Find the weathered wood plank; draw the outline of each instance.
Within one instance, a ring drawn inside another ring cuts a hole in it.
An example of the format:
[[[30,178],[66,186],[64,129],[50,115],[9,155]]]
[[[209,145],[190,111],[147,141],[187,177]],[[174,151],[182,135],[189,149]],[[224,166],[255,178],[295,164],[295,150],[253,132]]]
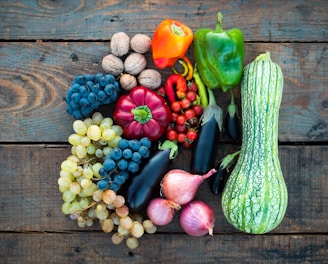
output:
[[[0,203],[1,207],[0,222],[0,231],[15,232],[23,231],[58,232],[69,230],[81,230],[76,224],[61,212],[62,199],[58,189],[57,180],[59,176],[60,164],[69,154],[69,147],[65,146],[41,145],[0,145]],[[326,221],[328,217],[328,199],[327,188],[328,184],[326,158],[327,146],[281,146],[279,149],[282,169],[289,192],[289,201],[286,215],[280,226],[273,233],[318,233],[328,232],[328,227]],[[224,218],[221,207],[221,195],[215,196],[210,191],[208,182],[204,182],[197,193],[196,198],[209,203],[216,212],[215,233],[228,233],[237,232]],[[183,150],[170,168],[190,169],[190,150]],[[159,232],[182,232],[177,216],[170,225],[159,228]],[[221,145],[219,151],[217,159],[221,159],[227,154],[237,150],[237,147]],[[92,228],[86,230],[100,230],[99,225],[95,224]]]
[[[0,46],[0,105],[1,109],[0,122],[2,126],[0,130],[0,142],[66,142],[67,137],[71,132],[72,117],[66,114],[64,98],[69,85],[77,73],[95,73],[101,71],[101,60],[109,51],[108,43],[104,42],[89,43],[81,42],[76,43],[46,42],[40,43],[26,42],[22,43],[16,42],[12,43],[2,42]],[[255,43],[246,45],[246,55],[245,64],[250,62],[259,54],[268,50],[271,52],[272,60],[276,62],[282,67],[285,77],[284,91],[280,113],[279,128],[279,141],[323,141],[328,139],[328,95],[327,84],[328,54],[327,43],[297,43],[281,44]],[[217,102],[225,109],[229,99],[228,95],[216,90]],[[148,53],[148,68],[154,68],[152,61]],[[170,71],[163,71],[164,78]],[[237,100],[239,99],[238,90],[236,90]]]
[[[306,1],[273,1],[269,3],[265,0],[257,1],[220,1],[219,6],[217,1],[188,1],[187,6],[185,1],[163,1],[159,0],[145,1],[97,1],[93,0],[85,1],[14,1],[6,0],[0,2],[0,39],[13,40],[27,39],[31,40],[40,39],[60,40],[64,39],[73,40],[90,40],[109,39],[113,33],[121,30],[131,33],[139,33],[140,31],[151,34],[159,23],[166,18],[179,19],[194,30],[204,26],[214,28],[216,24],[216,15],[219,10],[223,13],[225,19],[224,28],[238,27],[244,32],[246,41],[315,41],[327,41],[328,37],[327,19],[328,7],[326,0]]]
[[[56,234],[46,233],[42,234],[20,233],[14,234],[10,233],[0,234],[1,241],[0,254],[3,263],[20,263],[24,258],[24,263],[112,263],[187,263],[248,263],[261,264],[274,263],[278,264],[307,263],[326,263],[328,251],[327,247],[328,239],[327,235],[261,235],[257,236],[223,235],[225,234],[197,238],[184,235],[163,234],[159,235],[146,235],[140,239],[139,248],[130,251],[123,243],[119,245],[111,245],[110,235],[91,232],[88,233],[66,233]]]

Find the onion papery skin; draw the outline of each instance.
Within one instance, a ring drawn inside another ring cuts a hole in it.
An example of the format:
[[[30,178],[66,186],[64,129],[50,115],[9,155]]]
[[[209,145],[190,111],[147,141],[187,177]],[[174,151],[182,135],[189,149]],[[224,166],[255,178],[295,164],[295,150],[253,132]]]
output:
[[[180,206],[173,203],[163,198],[153,198],[148,205],[147,210],[147,214],[150,220],[156,225],[161,226],[169,224],[173,219],[176,211],[174,210],[179,210]]]
[[[213,230],[214,226],[215,218],[214,210],[206,203],[201,201],[192,201],[185,206],[181,211],[180,220],[180,224],[182,228],[188,235],[197,237],[202,236],[209,234],[209,235],[213,236]]]
[[[178,169],[174,169],[166,173],[163,178],[161,182],[161,192],[167,199],[172,201],[182,206],[192,201],[196,194],[198,188],[203,181],[215,173],[217,169],[212,169],[207,173],[203,175],[192,174],[186,171]]]

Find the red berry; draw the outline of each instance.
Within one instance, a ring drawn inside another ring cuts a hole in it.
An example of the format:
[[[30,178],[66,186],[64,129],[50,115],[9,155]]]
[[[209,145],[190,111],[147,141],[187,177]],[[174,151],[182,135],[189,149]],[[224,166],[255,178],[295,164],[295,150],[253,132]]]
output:
[[[182,125],[185,124],[186,120],[186,117],[183,115],[178,115],[176,118],[176,122],[178,125]]]
[[[172,129],[173,130],[168,130],[166,133],[166,135],[167,139],[172,141],[177,139],[177,133],[176,131]]]
[[[182,109],[186,109],[190,108],[191,104],[191,101],[189,99],[185,98],[180,101],[180,102]]]
[[[181,104],[177,101],[175,101],[171,103],[171,108],[172,112],[173,112],[177,113],[181,111]]]
[[[203,107],[200,105],[193,105],[192,109],[195,111],[195,115],[198,117],[200,117],[202,115],[203,111]]]

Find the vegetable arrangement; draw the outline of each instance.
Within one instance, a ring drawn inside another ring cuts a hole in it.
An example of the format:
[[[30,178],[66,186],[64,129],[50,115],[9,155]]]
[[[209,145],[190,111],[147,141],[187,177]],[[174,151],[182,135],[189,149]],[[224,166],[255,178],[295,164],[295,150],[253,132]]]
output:
[[[203,201],[195,199],[199,186],[209,179],[212,193],[219,194],[223,189],[222,204],[223,212],[229,223],[241,231],[257,234],[269,232],[282,221],[287,205],[287,190],[281,171],[278,156],[278,114],[282,92],[283,78],[280,68],[270,60],[269,52],[261,55],[243,69],[244,49],[243,33],[237,28],[222,30],[222,13],[218,13],[217,29],[200,28],[194,34],[188,26],[177,20],[165,19],[157,26],[152,37],[142,34],[136,34],[132,38],[122,31],[113,34],[110,44],[111,53],[103,57],[102,68],[105,73],[77,75],[66,94],[67,112],[76,119],[73,124],[74,133],[67,138],[71,146],[71,154],[62,162],[58,184],[63,200],[62,212],[68,215],[82,227],[89,226],[98,219],[103,232],[112,233],[112,243],[119,244],[124,240],[130,249],[138,247],[138,240],[145,233],[154,234],[159,226],[168,225],[178,214],[181,227],[189,236],[213,235],[215,216],[214,209]],[[217,156],[220,136],[224,130],[233,141],[239,141],[238,114],[232,90],[241,82],[242,107],[242,143],[241,150],[228,155],[219,163]],[[190,171],[170,168],[181,148],[189,149],[191,156]],[[231,99],[224,122],[223,112],[216,100],[212,89],[219,89],[222,93],[230,91]],[[105,117],[97,110],[101,106],[115,104],[112,117]],[[195,64],[185,56],[192,43]],[[154,67],[148,69],[146,55],[150,51]],[[160,70],[165,68],[173,70],[164,80]],[[234,167],[230,176],[228,170]]]

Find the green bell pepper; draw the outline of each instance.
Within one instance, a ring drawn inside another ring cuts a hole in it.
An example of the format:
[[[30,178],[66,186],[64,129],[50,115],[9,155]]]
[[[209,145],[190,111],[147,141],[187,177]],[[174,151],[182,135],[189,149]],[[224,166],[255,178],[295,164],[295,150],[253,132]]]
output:
[[[193,52],[199,73],[203,81],[208,88],[213,89],[221,88],[223,92],[226,92],[239,84],[241,79],[243,67],[244,53],[244,40],[242,31],[236,27],[229,30],[222,30],[222,23],[223,17],[220,11],[217,15],[218,20],[217,25],[215,30],[203,28],[197,30],[194,36]]]

